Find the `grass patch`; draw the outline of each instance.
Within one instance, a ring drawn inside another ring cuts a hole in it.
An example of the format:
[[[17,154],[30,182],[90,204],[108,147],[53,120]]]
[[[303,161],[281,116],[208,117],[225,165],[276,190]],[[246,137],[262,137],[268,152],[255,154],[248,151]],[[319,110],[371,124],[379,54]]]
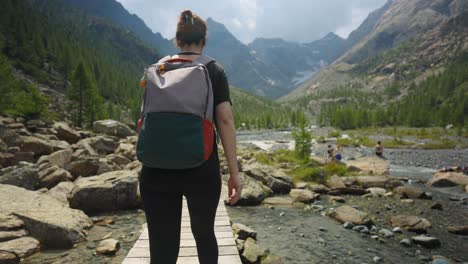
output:
[[[457,145],[456,142],[452,141],[448,139],[445,138],[439,141],[431,142],[421,145],[420,144],[421,148],[426,149],[453,149]]]
[[[339,138],[341,135],[340,131],[336,130],[332,130],[334,131],[330,131],[328,134],[328,137],[335,138]]]
[[[373,146],[374,144],[368,137],[364,136],[354,136],[350,138],[339,138],[336,143],[342,146],[347,147],[358,147],[362,145],[369,147]]]
[[[327,181],[327,176],[325,170],[319,167],[313,166],[302,166],[297,168],[290,171],[289,172],[289,173],[292,178],[294,182],[298,182],[302,181],[309,182],[315,182],[323,184]]]
[[[273,165],[281,163],[290,163],[299,165],[303,165],[310,164],[311,161],[302,160],[297,157],[294,151],[285,149],[279,149],[274,152],[270,154],[269,154],[262,152],[255,154],[254,158],[259,162],[263,164],[269,165]]]
[[[347,167],[344,163],[336,162],[332,162],[325,165],[324,168],[327,175],[328,176],[335,175],[342,176],[346,176],[348,173]]]
[[[383,147],[386,148],[398,148],[407,147],[413,145],[413,143],[409,142],[403,140],[398,138],[394,138],[393,140],[389,141],[384,141],[383,143]]]

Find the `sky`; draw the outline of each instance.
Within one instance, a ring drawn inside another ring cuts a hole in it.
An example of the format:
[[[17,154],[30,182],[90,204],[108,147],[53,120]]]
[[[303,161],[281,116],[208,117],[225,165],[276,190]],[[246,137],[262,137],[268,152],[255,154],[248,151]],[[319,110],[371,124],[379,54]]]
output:
[[[178,16],[183,9],[188,9],[206,19],[210,17],[216,21],[224,24],[233,35],[246,44],[259,37],[266,38],[282,38],[288,41],[303,42],[309,42],[319,39],[330,32],[334,32],[345,39],[352,30],[356,29],[372,11],[384,5],[387,0],[172,0],[168,1],[156,0],[118,0],[130,12],[138,15],[155,32],[160,32],[165,38],[172,39],[175,35],[175,30]]]

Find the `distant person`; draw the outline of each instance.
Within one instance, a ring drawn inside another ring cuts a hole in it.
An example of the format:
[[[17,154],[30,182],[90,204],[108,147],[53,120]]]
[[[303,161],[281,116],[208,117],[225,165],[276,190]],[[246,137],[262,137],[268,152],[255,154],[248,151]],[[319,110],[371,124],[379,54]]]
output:
[[[342,149],[341,145],[338,144],[336,149],[335,158],[336,161],[341,161],[342,157]]]
[[[375,147],[375,152],[376,156],[381,157],[383,157],[383,147],[381,141],[378,141]]]
[[[335,153],[335,151],[333,147],[331,146],[333,145],[328,145],[327,152],[328,158],[331,160],[333,160]]]
[[[190,216],[191,230],[196,242],[199,264],[218,264],[218,246],[214,229],[216,213],[220,198],[222,183],[214,127],[216,127],[221,139],[229,169],[228,190],[228,202],[233,205],[239,200],[241,193],[241,185],[236,156],[236,136],[231,105],[228,82],[223,67],[203,53],[207,39],[207,26],[204,20],[189,10],[185,10],[180,14],[175,37],[175,41],[181,52],[173,56],[167,56],[154,65],[149,67],[140,85],[146,89],[142,109],[149,108],[142,113],[143,120],[139,132],[137,148],[137,156],[143,164],[140,177],[140,189],[148,226],[151,264],[176,264],[178,258],[180,245],[182,204],[185,195]],[[165,96],[165,101],[158,101],[158,95]],[[189,82],[194,82],[194,86],[189,86]],[[186,133],[191,133],[189,138]]]

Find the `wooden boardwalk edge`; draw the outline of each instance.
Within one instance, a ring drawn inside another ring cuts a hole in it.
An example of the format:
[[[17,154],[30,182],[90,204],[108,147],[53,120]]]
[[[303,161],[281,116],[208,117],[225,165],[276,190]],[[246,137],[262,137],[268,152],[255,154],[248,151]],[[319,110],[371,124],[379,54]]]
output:
[[[228,216],[224,202],[220,200],[217,211],[215,222],[215,232],[218,243],[219,253],[218,264],[242,264],[236,245],[232,231],[229,216]],[[176,264],[199,264],[196,246],[190,227],[190,219],[188,213],[187,204],[184,197],[181,227],[181,240],[178,260]],[[149,264],[150,262],[148,231],[146,224],[144,224],[142,233],[131,249],[122,263],[123,264]]]

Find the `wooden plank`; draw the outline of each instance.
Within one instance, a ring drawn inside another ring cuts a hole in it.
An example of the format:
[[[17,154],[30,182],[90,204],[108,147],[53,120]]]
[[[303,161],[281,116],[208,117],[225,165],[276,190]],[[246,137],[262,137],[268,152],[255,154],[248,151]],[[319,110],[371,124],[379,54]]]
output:
[[[132,248],[129,253],[128,252],[127,258],[149,258],[150,256],[149,250],[145,248]],[[230,246],[219,246],[218,251],[219,249],[219,254],[220,256],[231,255],[238,255],[238,253],[237,248]],[[196,256],[197,256],[197,248],[195,247],[183,247],[185,248],[180,248],[179,257]]]

